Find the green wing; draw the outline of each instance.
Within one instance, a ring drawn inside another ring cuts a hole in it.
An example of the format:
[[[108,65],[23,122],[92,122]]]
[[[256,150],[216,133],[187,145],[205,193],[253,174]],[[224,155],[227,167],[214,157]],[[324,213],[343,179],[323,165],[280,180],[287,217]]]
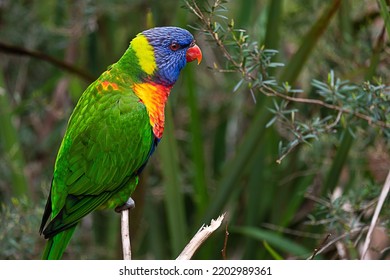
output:
[[[48,201],[41,227],[41,232],[51,212],[51,221],[43,232],[46,238],[50,238],[59,232],[72,227],[83,217],[100,206],[116,207],[124,203],[132,193],[138,182],[137,172],[146,162],[154,143],[154,138],[145,106],[139,100],[132,91],[112,90],[98,91],[98,81],[90,86],[80,99],[71,117],[56,160],[51,192]]]

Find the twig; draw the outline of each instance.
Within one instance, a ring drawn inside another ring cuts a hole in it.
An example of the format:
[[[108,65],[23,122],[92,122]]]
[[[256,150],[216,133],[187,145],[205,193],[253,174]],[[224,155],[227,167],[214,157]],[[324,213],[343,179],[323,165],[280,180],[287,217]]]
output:
[[[212,26],[211,20],[204,15],[194,0],[191,1],[193,6],[187,1],[186,2],[187,7],[198,17],[205,26],[206,27],[206,31],[210,34],[227,59],[229,61],[244,74],[246,74],[246,73],[241,65],[233,59],[233,58],[226,48],[222,41],[219,37],[217,33],[213,31]]]
[[[95,79],[91,75],[76,67],[75,66],[51,56],[47,55],[47,54],[32,50],[30,50],[17,46],[9,45],[0,41],[0,52],[17,55],[23,56],[27,56],[39,59],[50,63],[57,67],[67,71],[76,75],[80,77],[86,81],[86,82],[90,83]]]
[[[286,95],[275,90],[265,85],[261,85],[260,91],[266,95],[276,96],[286,100],[299,103],[303,103],[322,106],[339,112],[340,113],[346,113],[365,120],[366,121],[371,124],[372,123],[384,128],[390,128],[390,124],[379,120],[373,120],[371,117],[361,113],[352,111],[352,110],[335,105],[327,103],[321,100],[316,99],[304,98],[300,98]]]
[[[223,259],[226,260],[227,260],[227,243],[229,234],[228,229],[228,225],[226,222],[225,230],[225,234],[224,245],[222,251],[221,251]]]
[[[365,256],[369,248],[371,242],[371,238],[379,216],[379,214],[388,195],[390,190],[390,169],[380,195],[378,201],[374,214],[372,218],[370,226],[367,234],[362,252],[361,259],[365,259]]]
[[[129,227],[130,223],[129,219],[129,208],[125,210],[121,211],[121,233],[122,241],[123,259],[126,260],[131,260],[131,247],[130,238]]]
[[[203,225],[195,235],[186,246],[184,249],[176,259],[177,260],[187,260],[191,259],[191,258],[195,252],[213,232],[219,228],[225,216],[225,212],[215,220],[213,218],[211,221],[210,226],[205,226]]]
[[[368,227],[363,227],[359,228],[356,228],[337,237],[333,239],[316,252],[316,255],[318,255],[325,251],[326,250],[339,241],[349,236],[354,235],[354,234],[363,232],[368,230]],[[308,260],[311,259],[312,256],[311,255],[308,259]]]
[[[314,251],[310,259],[311,260],[313,260],[318,253],[326,244],[331,235],[329,232],[327,235],[318,247],[314,249]]]

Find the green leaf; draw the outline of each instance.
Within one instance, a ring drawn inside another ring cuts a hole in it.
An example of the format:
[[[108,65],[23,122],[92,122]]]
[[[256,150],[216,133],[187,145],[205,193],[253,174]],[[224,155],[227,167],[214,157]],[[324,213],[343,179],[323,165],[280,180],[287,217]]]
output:
[[[283,260],[283,257],[276,252],[269,244],[268,242],[264,240],[263,243],[263,244],[265,248],[275,260]]]
[[[380,11],[380,12],[385,23],[386,28],[389,39],[390,37],[390,8],[388,4],[387,5],[386,0],[379,0],[378,3],[379,3]]]
[[[174,135],[172,113],[169,104],[166,109],[166,120],[165,125],[164,138],[161,142],[158,149],[163,168],[162,170],[164,181],[164,193],[165,207],[167,212],[168,226],[170,233],[172,256],[177,256],[184,247],[187,240],[187,230],[185,217],[184,198],[182,192],[182,187],[179,176],[180,172],[178,156],[178,147]]]
[[[278,233],[271,231],[253,227],[238,227],[231,229],[231,232],[238,233],[246,236],[252,238],[254,238],[260,241],[265,241],[282,251],[293,255],[301,258],[305,258],[309,256],[311,252],[305,247],[298,244],[287,238],[282,236]]]
[[[202,132],[201,115],[198,102],[197,87],[195,81],[193,68],[188,68],[185,72],[185,82],[188,96],[187,100],[187,104],[190,110],[190,124],[191,140],[190,142],[192,155],[192,159],[194,167],[194,173],[193,171],[194,180],[192,184],[194,189],[194,202],[197,208],[197,213],[199,214],[204,212],[205,208],[208,204],[208,196],[205,170],[206,168],[206,164],[204,156],[203,137]]]
[[[233,89],[233,92],[236,92],[243,83],[244,81],[244,79],[240,79],[240,80],[235,86]]]

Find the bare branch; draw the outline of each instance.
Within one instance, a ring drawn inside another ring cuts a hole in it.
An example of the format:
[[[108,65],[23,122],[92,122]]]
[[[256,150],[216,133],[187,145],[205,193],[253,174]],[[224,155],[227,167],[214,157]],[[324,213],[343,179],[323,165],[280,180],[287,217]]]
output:
[[[363,249],[361,257],[361,259],[365,259],[365,256],[369,248],[371,242],[371,238],[379,216],[379,214],[388,195],[390,190],[390,169],[385,182],[385,183],[380,194],[376,208],[373,216],[371,222],[366,238]]]
[[[213,232],[219,228],[225,216],[225,212],[215,220],[213,218],[211,221],[210,226],[202,226],[199,230],[186,246],[184,249],[176,259],[177,260],[189,260],[197,250]]]
[[[326,244],[331,235],[332,234],[328,233],[321,243],[317,248],[315,248],[313,253],[310,259],[311,260],[313,260],[318,253]]]
[[[228,224],[226,223],[225,231],[225,235],[224,244],[222,251],[222,256],[224,260],[227,260],[227,243],[229,234],[228,229]]]
[[[122,241],[123,259],[126,260],[131,260],[131,245],[130,240],[129,225],[130,227],[129,208],[125,210],[121,211],[121,233]]]
[[[9,45],[3,42],[0,42],[0,52],[10,54],[23,56],[27,56],[42,60],[50,63],[55,66],[59,68],[67,71],[78,76],[86,81],[86,82],[90,83],[95,79],[91,75],[76,67],[75,66],[51,56],[37,51],[27,49],[17,46]]]

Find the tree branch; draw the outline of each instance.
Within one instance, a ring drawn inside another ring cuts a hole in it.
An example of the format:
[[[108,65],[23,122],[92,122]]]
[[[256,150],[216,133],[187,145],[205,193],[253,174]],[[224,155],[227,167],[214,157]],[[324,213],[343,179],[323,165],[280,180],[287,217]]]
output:
[[[88,73],[70,64],[56,58],[40,52],[32,50],[25,49],[21,47],[17,46],[9,45],[3,42],[0,42],[0,52],[16,55],[23,56],[27,56],[39,59],[48,62],[57,67],[61,69],[76,75],[83,79],[88,83],[94,82],[94,78]]]
[[[390,122],[389,124],[379,120],[374,120],[370,117],[364,114],[357,112],[355,112],[349,109],[343,108],[339,106],[327,103],[321,100],[316,99],[300,98],[286,95],[275,90],[265,85],[260,88],[260,91],[266,95],[270,95],[279,97],[286,100],[299,103],[304,103],[308,104],[317,105],[340,112],[341,113],[346,113],[362,119],[366,121],[370,124],[373,123],[381,127],[386,128],[390,128]]]
[[[186,246],[179,256],[175,259],[178,260],[187,260],[191,259],[191,258],[195,252],[215,230],[219,228],[225,216],[225,212],[215,220],[213,218],[211,221],[210,226],[202,226],[199,230]]]

